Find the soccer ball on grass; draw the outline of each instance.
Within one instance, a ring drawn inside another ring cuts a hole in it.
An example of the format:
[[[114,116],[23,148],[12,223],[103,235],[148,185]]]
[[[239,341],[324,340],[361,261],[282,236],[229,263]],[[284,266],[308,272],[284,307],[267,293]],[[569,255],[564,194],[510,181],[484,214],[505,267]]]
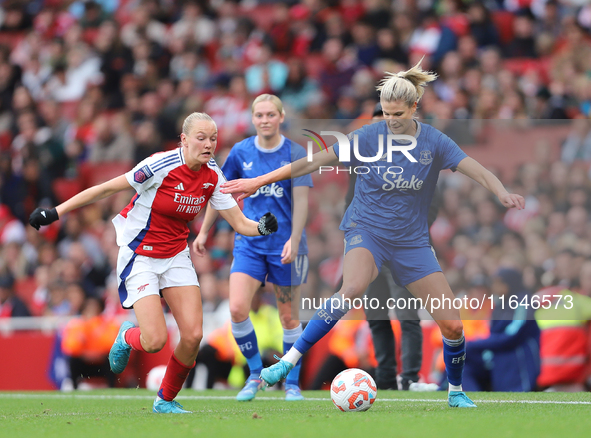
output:
[[[352,368],[343,371],[336,376],[333,381],[330,389],[332,401],[337,408],[343,412],[358,411],[366,411],[371,407],[377,396],[377,388],[375,382],[369,374],[361,369]]]

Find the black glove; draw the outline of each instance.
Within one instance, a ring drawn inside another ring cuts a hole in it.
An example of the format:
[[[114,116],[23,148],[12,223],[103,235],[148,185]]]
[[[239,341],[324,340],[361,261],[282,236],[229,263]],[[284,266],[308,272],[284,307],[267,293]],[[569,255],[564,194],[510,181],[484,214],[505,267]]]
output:
[[[258,232],[262,235],[270,235],[278,230],[278,225],[277,218],[271,213],[269,212],[260,218],[258,225]]]
[[[36,208],[31,214],[29,218],[29,224],[36,229],[39,230],[41,225],[48,225],[58,220],[59,218],[57,211],[55,208],[50,209]]]

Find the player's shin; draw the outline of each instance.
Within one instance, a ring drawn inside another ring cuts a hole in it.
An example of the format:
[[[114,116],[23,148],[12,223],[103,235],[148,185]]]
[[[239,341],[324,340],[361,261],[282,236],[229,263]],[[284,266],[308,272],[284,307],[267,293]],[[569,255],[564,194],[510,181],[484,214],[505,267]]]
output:
[[[133,350],[147,352],[142,345],[140,340],[141,332],[139,327],[135,327],[128,329],[125,333],[124,337],[125,341]]]
[[[284,329],[283,346],[284,354],[288,352],[293,346],[295,341],[299,338],[302,333],[302,327],[300,323],[297,328],[291,329]],[[297,361],[297,362],[286,378],[286,384],[299,385],[299,377],[301,366],[301,359]]]
[[[262,360],[260,354],[256,335],[250,317],[239,323],[232,322],[232,332],[237,344],[247,361],[251,375],[255,375],[258,377],[263,367]]]
[[[449,383],[449,391],[462,391],[462,376],[465,360],[465,340],[463,332],[462,335],[458,340],[451,340],[443,337],[443,351],[444,361]]]
[[[162,400],[171,401],[175,398],[182,388],[185,381],[190,371],[194,366],[195,364],[188,366],[180,362],[173,353],[167,365],[167,368],[159,390],[158,395]]]
[[[342,297],[339,293],[335,293],[331,298],[325,302],[321,308],[317,310],[312,319],[307,325],[302,334],[294,344],[294,348],[302,354],[306,352],[317,342],[329,332],[334,326],[350,309],[350,302],[342,299]]]

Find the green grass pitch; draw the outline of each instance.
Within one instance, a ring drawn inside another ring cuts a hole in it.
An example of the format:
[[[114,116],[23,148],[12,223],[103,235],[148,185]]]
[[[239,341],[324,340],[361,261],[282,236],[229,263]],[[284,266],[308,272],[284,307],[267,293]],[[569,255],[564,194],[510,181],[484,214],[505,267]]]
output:
[[[374,437],[411,438],[447,438],[472,437],[476,438],[563,437],[571,438],[591,436],[591,393],[473,393],[469,394],[478,405],[477,409],[452,409],[447,407],[446,394],[441,392],[421,393],[390,391],[379,391],[377,400],[368,412],[342,413],[333,406],[328,391],[305,391],[306,401],[284,402],[282,391],[269,391],[259,394],[253,402],[239,403],[234,400],[237,391],[203,391],[183,390],[177,400],[194,413],[185,415],[158,415],[151,412],[154,394],[146,390],[121,390],[80,391],[70,393],[48,392],[0,392],[0,437],[77,438],[111,437],[116,438],[150,437],[171,438],[177,437],[240,438]]]

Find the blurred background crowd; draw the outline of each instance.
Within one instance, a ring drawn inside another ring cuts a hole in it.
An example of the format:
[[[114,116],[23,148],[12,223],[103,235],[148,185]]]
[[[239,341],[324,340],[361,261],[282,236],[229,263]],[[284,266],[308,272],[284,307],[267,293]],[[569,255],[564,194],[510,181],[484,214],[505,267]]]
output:
[[[117,248],[110,219],[128,203],[132,193],[122,193],[70,214],[39,232],[24,224],[36,206],[53,206],[85,188],[121,174],[150,154],[176,147],[182,121],[190,111],[205,111],[213,117],[220,130],[217,157],[220,165],[234,143],[254,133],[249,109],[253,98],[264,92],[278,95],[286,106],[287,119],[369,119],[378,98],[374,87],[385,71],[405,70],[423,58],[422,67],[438,72],[440,78],[427,89],[419,107],[420,118],[435,123],[459,119],[454,132],[464,137],[460,144],[469,155],[483,145],[483,135],[467,135],[476,120],[512,119],[533,130],[548,119],[559,119],[557,136],[505,146],[506,169],[496,158],[500,152],[491,147],[479,160],[492,169],[510,189],[527,197],[526,211],[506,213],[488,193],[464,177],[446,172],[440,182],[444,203],[430,232],[441,264],[454,292],[487,291],[499,266],[518,270],[527,289],[533,292],[555,284],[591,295],[591,181],[589,177],[591,143],[591,5],[582,0],[306,0],[302,1],[158,0],[4,0],[0,6],[0,317],[35,315],[80,315],[89,298],[104,299],[106,315],[126,314],[119,304],[115,271]],[[311,190],[308,235],[310,270],[308,286],[329,297],[341,277],[343,244],[338,225],[342,216],[347,175],[316,179],[316,188]],[[220,221],[211,235],[207,258],[192,257],[201,283],[205,311],[227,314],[228,279],[234,231]],[[194,236],[199,228],[199,219],[190,225]],[[515,148],[526,152],[512,159]]]

